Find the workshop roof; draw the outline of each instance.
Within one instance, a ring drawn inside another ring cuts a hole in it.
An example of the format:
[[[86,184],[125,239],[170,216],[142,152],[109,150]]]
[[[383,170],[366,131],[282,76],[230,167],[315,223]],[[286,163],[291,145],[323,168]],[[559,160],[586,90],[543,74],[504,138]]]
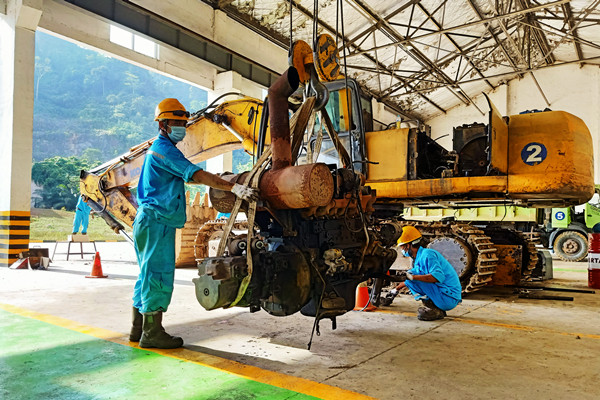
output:
[[[548,1],[526,0],[400,0],[349,0],[340,2],[331,0],[291,0],[292,11],[290,24],[290,0],[204,0],[285,48],[289,47],[290,37],[312,43],[314,34],[328,33],[337,38],[341,57],[345,52],[348,75],[356,79],[367,92],[396,110],[426,120],[462,103],[470,104],[472,98],[520,75],[532,73],[538,69],[569,63],[599,64],[600,60],[600,12],[597,8],[600,0],[566,0]],[[315,19],[318,23],[315,31],[313,24]]]

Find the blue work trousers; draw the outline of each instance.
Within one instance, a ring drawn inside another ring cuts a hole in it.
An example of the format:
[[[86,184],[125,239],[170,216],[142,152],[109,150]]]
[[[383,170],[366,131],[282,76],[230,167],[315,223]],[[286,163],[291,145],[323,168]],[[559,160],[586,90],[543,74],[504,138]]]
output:
[[[175,228],[162,224],[150,215],[142,211],[141,215],[137,215],[133,227],[134,241],[140,272],[134,288],[133,305],[142,313],[157,311],[166,311],[170,303],[174,286],[175,256]]]
[[[78,209],[76,209],[75,215],[73,223],[73,228],[72,232],[74,233],[78,233],[79,231],[80,225],[82,229],[81,232],[83,233],[87,233],[87,230],[89,222],[89,212],[85,212]]]
[[[419,300],[425,296],[432,300],[437,307],[445,311],[453,310],[460,302],[460,300],[455,299],[441,292],[440,288],[434,283],[430,283],[412,280],[405,281],[406,286],[410,289],[416,300]]]

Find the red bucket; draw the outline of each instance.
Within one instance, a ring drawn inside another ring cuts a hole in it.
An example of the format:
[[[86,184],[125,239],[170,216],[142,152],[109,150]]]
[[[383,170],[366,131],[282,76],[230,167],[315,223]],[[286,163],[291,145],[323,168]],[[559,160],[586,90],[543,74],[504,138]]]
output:
[[[590,236],[589,253],[600,253],[600,233],[592,233],[588,236]]]
[[[590,236],[590,247],[588,255],[588,287],[600,289],[600,233],[592,233]]]
[[[588,287],[598,289],[600,289],[600,269],[596,268],[594,269],[588,269]]]

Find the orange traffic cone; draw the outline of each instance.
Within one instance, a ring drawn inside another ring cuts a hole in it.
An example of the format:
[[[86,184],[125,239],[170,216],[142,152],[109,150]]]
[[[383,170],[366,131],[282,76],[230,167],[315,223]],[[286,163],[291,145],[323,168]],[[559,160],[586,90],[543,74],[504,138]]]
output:
[[[96,252],[94,259],[91,275],[86,276],[86,278],[107,278],[107,275],[104,275],[102,269],[100,257],[99,252]]]
[[[370,297],[368,288],[366,282],[362,282],[357,286],[355,306],[354,311],[372,311],[378,308],[374,306],[370,303]]]

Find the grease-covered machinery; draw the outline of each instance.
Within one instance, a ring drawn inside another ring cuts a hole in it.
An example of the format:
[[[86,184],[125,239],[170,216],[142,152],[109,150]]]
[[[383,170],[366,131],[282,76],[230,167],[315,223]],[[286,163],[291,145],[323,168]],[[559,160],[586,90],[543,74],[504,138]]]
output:
[[[591,135],[582,120],[568,113],[557,111],[501,117],[490,101],[489,123],[459,127],[454,129],[454,150],[446,150],[420,129],[395,129],[373,132],[370,110],[354,80],[337,79],[333,70],[322,67],[331,57],[331,46],[321,45],[322,53],[311,53],[298,41],[291,56],[292,66],[269,90],[268,104],[249,98],[214,104],[192,115],[186,138],[177,146],[193,163],[241,147],[256,156],[261,163],[249,173],[223,177],[238,182],[251,182],[260,189],[262,201],[256,205],[244,205],[252,223],[223,230],[224,222],[195,223],[198,231],[195,240],[199,277],[194,280],[198,301],[207,309],[247,305],[252,312],[262,309],[278,317],[301,311],[304,315],[333,319],[353,308],[357,284],[370,278],[395,279],[385,274],[397,256],[394,246],[404,222],[397,219],[404,205],[459,207],[506,204],[540,207],[585,203],[593,194]],[[447,252],[460,276],[465,291],[474,291],[490,282],[499,260],[493,238],[466,224],[440,223],[420,226],[431,246]],[[82,172],[81,191],[117,230],[121,228],[115,218],[131,227],[137,206],[129,191],[150,141],[94,171]],[[211,203],[221,212],[232,212],[236,199],[230,193],[210,190]],[[209,257],[206,242],[221,231],[223,244],[218,255]],[[535,250],[524,240],[520,246],[530,249],[524,270],[535,264]]]

